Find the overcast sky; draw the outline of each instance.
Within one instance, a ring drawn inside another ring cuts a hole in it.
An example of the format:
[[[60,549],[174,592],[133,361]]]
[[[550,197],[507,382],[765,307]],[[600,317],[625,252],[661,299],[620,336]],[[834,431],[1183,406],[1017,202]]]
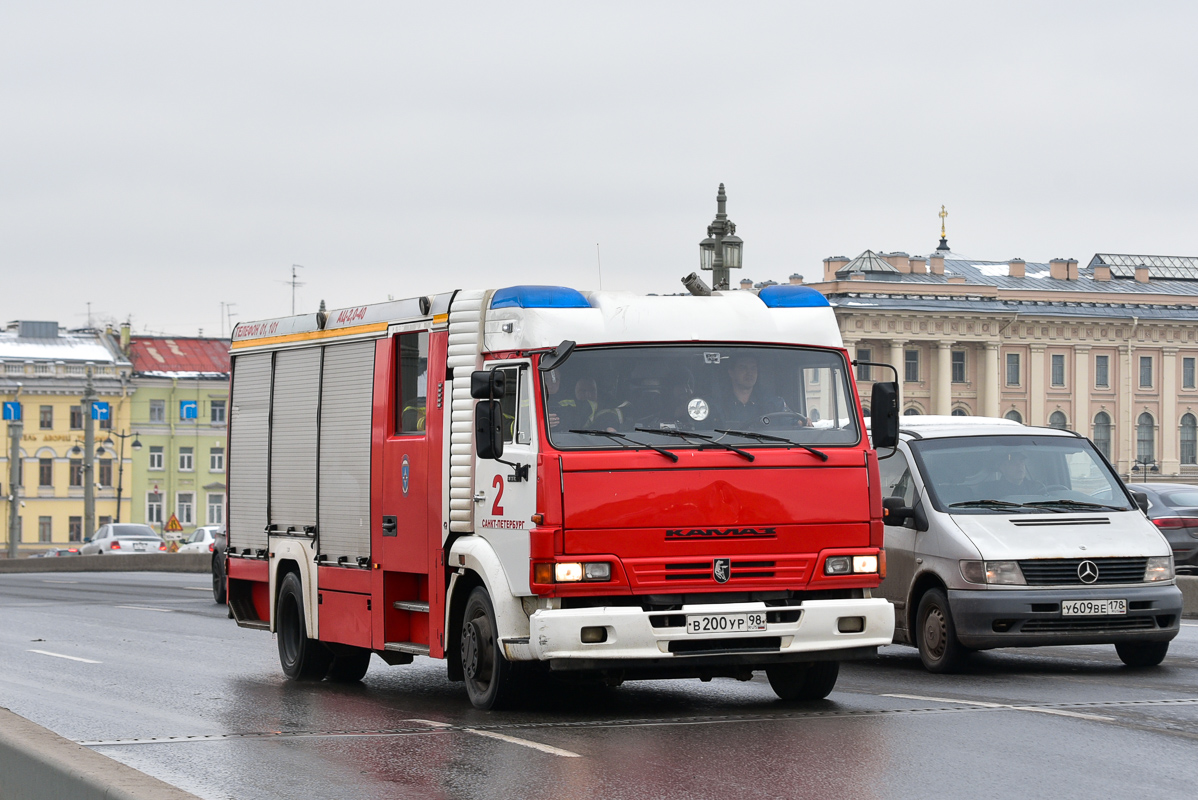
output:
[[[928,253],[938,244],[940,204],[946,205],[952,249],[981,260],[1075,258],[1085,263],[1095,251],[1196,255],[1197,5],[1190,3],[710,3],[484,3],[38,2],[0,4],[0,317],[85,325],[89,301],[96,322],[131,319],[136,332],[220,335],[222,302],[233,303],[234,323],[291,313],[290,265],[300,263],[297,311],[314,311],[321,298],[335,308],[472,286],[550,283],[599,288],[596,243],[600,244],[603,288],[672,293],[694,268],[720,181],[727,185],[730,215],[745,242],[743,278],[784,280],[794,271],[816,279],[823,257],[878,249]]]

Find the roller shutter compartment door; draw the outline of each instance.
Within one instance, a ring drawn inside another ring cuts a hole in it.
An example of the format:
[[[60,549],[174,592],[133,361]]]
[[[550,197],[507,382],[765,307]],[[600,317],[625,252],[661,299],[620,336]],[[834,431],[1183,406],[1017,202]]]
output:
[[[236,356],[233,360],[233,374],[230,422],[230,449],[227,466],[229,479],[228,502],[229,506],[228,544],[231,549],[256,551],[267,547],[267,537],[264,530],[267,523],[267,486],[272,357],[269,353]]]
[[[317,347],[276,353],[271,428],[271,492],[270,522],[278,532],[292,528],[302,532],[304,526],[316,526],[317,414],[321,350]]]
[[[370,557],[370,518],[371,434],[375,341],[326,346],[323,379],[320,443],[320,549],[334,564],[340,556],[347,556],[352,565],[358,557]]]

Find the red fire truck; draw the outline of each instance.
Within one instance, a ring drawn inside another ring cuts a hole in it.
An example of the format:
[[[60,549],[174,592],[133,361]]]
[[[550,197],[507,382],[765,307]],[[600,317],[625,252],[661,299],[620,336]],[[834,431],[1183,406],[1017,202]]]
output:
[[[661,677],[749,677],[762,669],[779,697],[820,699],[833,690],[840,660],[868,657],[893,637],[891,604],[871,595],[885,569],[877,462],[833,312],[822,295],[806,286],[773,286],[760,291],[664,297],[516,285],[499,290],[471,290],[238,325],[234,333],[228,472],[227,597],[237,625],[276,632],[283,671],[290,679],[359,681],[374,654],[393,666],[419,655],[446,660],[450,679],[464,681],[472,704],[483,709],[512,703],[531,673],[545,670],[617,681]],[[898,438],[894,384],[879,384],[871,404],[877,446]]]

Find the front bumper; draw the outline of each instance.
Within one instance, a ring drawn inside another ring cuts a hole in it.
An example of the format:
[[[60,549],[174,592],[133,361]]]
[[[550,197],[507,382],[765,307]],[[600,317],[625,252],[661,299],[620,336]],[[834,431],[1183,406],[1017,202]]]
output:
[[[1113,586],[1074,588],[1001,590],[950,590],[948,599],[957,637],[964,646],[976,649],[1056,645],[1105,644],[1141,641],[1168,642],[1178,634],[1182,607],[1182,596],[1178,587],[1171,583],[1157,586]],[[1068,600],[1099,600],[1104,599],[1126,599],[1129,607],[1125,615],[1099,617],[1062,615],[1060,602]]]
[[[885,599],[846,599],[842,600],[814,600],[783,607],[769,606],[759,602],[692,605],[669,611],[648,611],[635,607],[608,607],[536,610],[530,617],[530,640],[504,640],[507,659],[547,661],[553,669],[669,669],[693,662],[736,664],[745,667],[791,661],[807,661],[867,657],[892,641],[894,624],[893,606]],[[764,631],[700,634],[688,634],[684,621],[687,614],[736,614],[748,612],[767,612],[769,620]],[[850,617],[864,618],[863,630],[853,633],[840,633],[838,620]],[[606,630],[605,642],[583,643],[581,629],[599,626]]]

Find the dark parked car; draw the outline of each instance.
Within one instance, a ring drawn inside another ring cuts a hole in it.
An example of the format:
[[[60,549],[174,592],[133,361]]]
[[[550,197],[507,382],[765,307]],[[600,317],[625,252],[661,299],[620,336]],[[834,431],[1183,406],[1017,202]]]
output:
[[[212,582],[213,596],[216,603],[223,604],[227,603],[225,561],[226,535],[223,526],[220,531],[216,533],[211,546],[212,556]]]
[[[1198,486],[1170,483],[1140,483],[1127,485],[1131,490],[1144,492],[1149,498],[1148,516],[1167,538],[1172,548],[1177,571],[1182,573],[1198,571]]]
[[[41,557],[57,557],[76,556],[80,555],[80,549],[77,547],[58,547],[56,548],[52,548],[41,554]]]

